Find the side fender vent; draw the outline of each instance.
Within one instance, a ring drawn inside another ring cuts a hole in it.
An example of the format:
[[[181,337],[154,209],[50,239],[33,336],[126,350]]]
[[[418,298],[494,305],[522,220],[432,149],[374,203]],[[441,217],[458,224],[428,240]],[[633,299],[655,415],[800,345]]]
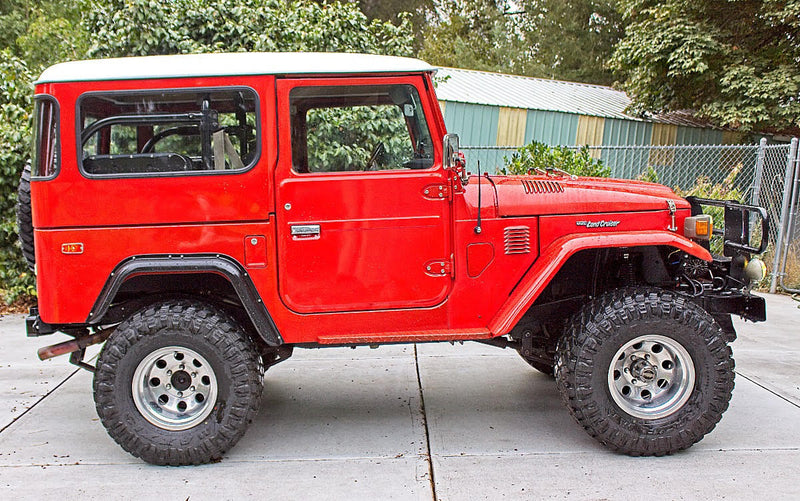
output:
[[[526,226],[511,226],[504,229],[504,244],[505,254],[509,255],[514,254],[525,254],[530,253],[530,228]]]
[[[536,180],[522,179],[521,181],[524,190],[526,194],[555,193],[561,193],[565,191],[558,181],[546,180]]]

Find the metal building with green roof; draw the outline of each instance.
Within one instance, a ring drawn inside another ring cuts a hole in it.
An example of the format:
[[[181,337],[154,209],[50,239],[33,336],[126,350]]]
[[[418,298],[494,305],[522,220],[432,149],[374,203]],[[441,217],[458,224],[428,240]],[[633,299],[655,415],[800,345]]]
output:
[[[437,74],[437,92],[448,129],[459,134],[463,144],[473,146],[516,146],[536,141],[552,145],[673,145],[696,144],[732,144],[740,142],[742,135],[704,124],[688,115],[677,114],[645,118],[630,115],[625,111],[631,102],[626,94],[611,87],[453,68],[441,68]]]

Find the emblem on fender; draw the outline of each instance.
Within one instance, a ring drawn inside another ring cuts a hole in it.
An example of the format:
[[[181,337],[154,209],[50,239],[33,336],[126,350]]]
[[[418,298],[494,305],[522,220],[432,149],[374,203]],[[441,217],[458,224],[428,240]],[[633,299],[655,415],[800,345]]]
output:
[[[602,228],[615,227],[619,225],[620,221],[611,220],[589,221],[580,220],[575,222],[577,226],[583,226],[589,228]]]

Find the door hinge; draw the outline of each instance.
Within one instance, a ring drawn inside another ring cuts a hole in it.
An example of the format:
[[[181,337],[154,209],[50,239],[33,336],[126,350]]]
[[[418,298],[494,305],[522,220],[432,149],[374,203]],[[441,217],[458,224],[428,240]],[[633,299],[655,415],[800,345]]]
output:
[[[451,190],[447,184],[432,184],[424,187],[422,193],[424,198],[432,200],[443,200],[445,199],[450,200]]]
[[[449,275],[452,276],[454,275],[454,268],[452,261],[448,260],[440,259],[435,259],[425,263],[425,272],[427,275],[436,277]]]

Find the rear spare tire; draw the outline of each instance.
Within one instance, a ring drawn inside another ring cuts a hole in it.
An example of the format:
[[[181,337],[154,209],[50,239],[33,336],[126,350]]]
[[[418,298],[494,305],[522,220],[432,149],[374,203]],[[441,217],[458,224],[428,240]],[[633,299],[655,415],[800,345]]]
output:
[[[32,220],[31,197],[31,164],[29,160],[24,167],[18,187],[18,198],[16,208],[17,220],[19,232],[19,237],[23,255],[31,271],[35,272],[35,258],[34,237]]]

